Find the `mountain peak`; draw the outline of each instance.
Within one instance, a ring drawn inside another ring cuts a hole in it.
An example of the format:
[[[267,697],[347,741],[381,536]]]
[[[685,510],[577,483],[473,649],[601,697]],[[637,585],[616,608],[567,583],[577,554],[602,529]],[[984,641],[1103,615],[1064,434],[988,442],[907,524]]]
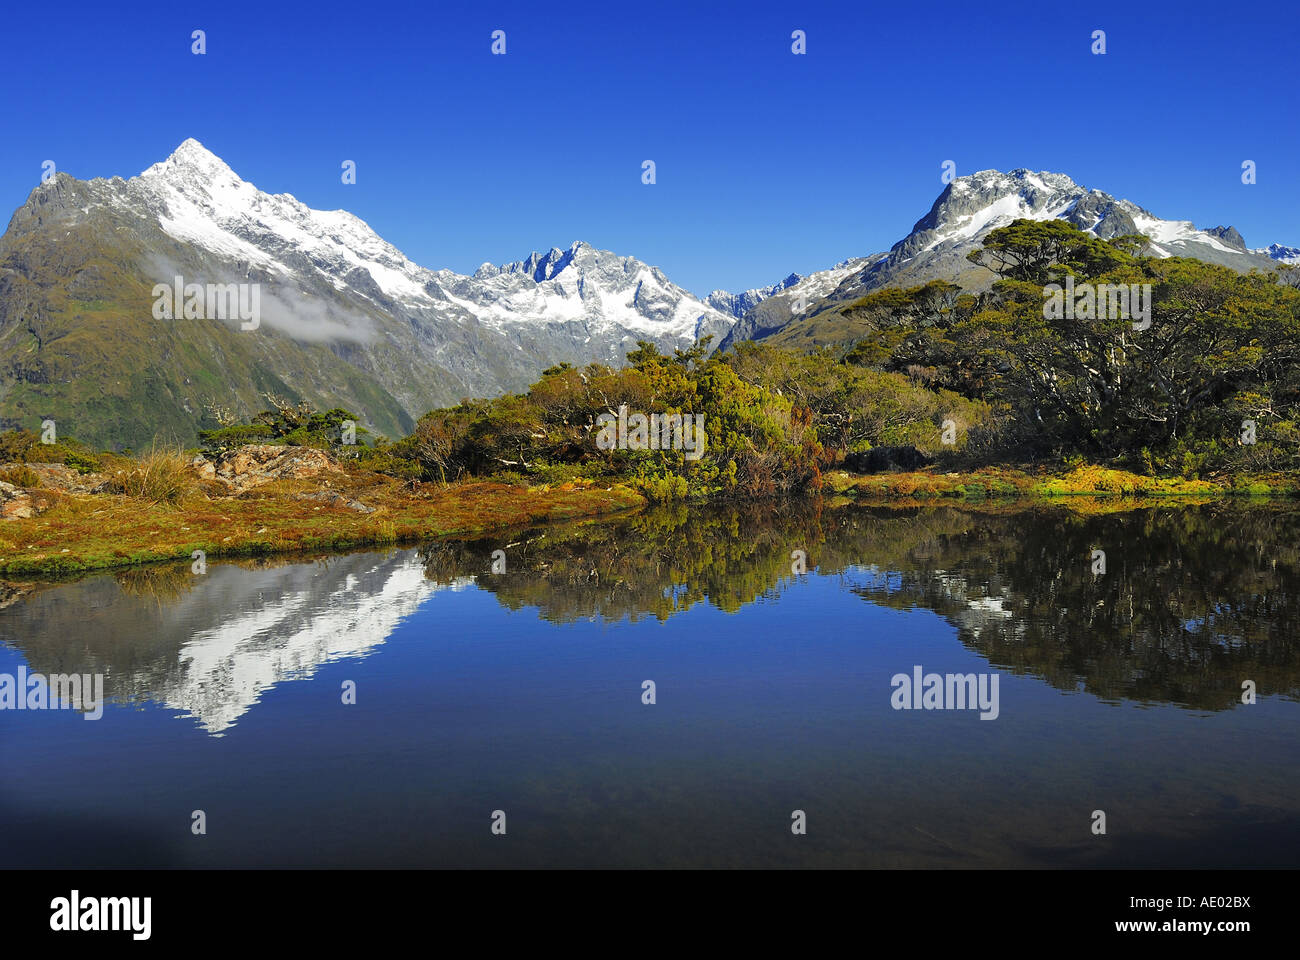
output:
[[[1296,247],[1273,243],[1267,247],[1256,249],[1254,252],[1268,257],[1273,260],[1284,264],[1300,266],[1300,247]]]
[[[485,262],[475,273],[475,277],[486,278],[503,274],[522,273],[528,275],[537,282],[553,279],[573,263],[578,262],[584,266],[598,263],[615,256],[607,251],[600,251],[585,241],[577,240],[565,249],[553,247],[545,253],[534,251],[525,259],[497,266]]]
[[[1243,252],[1248,251],[1243,236],[1232,226],[1216,226],[1205,230],[1204,232],[1219,239],[1228,245]]]
[[[1034,171],[1028,168],[1017,168],[1007,171],[990,168],[954,178],[954,183],[1000,183],[1008,185],[1015,183],[1023,183],[1041,187],[1045,182],[1055,188],[1074,187],[1079,185],[1067,175],[1048,171]]]
[[[167,159],[153,165],[143,172],[141,176],[192,179],[196,177],[208,181],[224,178],[239,180],[237,176],[227,164],[196,139],[188,138],[179,145]]]
[[[195,138],[190,137],[183,141],[170,156],[173,158],[180,156],[185,157],[216,157],[202,143]]]

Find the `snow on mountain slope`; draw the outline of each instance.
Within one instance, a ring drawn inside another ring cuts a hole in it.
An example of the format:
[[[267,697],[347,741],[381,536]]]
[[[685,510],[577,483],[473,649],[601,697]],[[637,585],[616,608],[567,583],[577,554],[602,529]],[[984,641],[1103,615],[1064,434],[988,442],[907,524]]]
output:
[[[149,168],[138,178],[167,234],[221,255],[254,264],[289,277],[300,271],[303,260],[338,290],[350,288],[387,306],[429,311],[453,307],[490,326],[506,330],[512,325],[582,324],[586,329],[585,341],[611,336],[622,342],[626,334],[693,342],[701,329],[726,330],[731,319],[675,285],[658,269],[577,241],[566,252],[557,249],[498,267],[486,264],[471,276],[419,267],[357,217],[345,211],[315,211],[287,194],[269,195],[246,182],[196,140],[189,139],[166,160]],[[358,269],[369,275],[382,296],[375,297],[355,282]],[[294,264],[287,263],[284,254],[294,254]]]
[[[288,249],[304,254],[310,264],[339,290],[347,286],[346,276],[356,267],[367,271],[386,295],[398,301],[431,301],[423,288],[428,274],[375,234],[362,220],[345,211],[314,211],[288,194],[268,195],[238,177],[230,167],[195,140],[189,138],[169,158],[146,169],[136,180],[152,201],[162,229],[175,238],[225,256],[247,261],[290,277],[296,270],[276,255]]]
[[[1300,247],[1285,246],[1281,244],[1274,243],[1265,248],[1257,248],[1254,252],[1268,257],[1277,262],[1292,265],[1300,265]]]
[[[742,317],[763,301],[782,293],[789,293],[792,299],[802,294],[809,303],[821,298],[831,291],[845,278],[865,264],[867,258],[855,258],[840,262],[833,267],[805,276],[793,273],[782,281],[769,287],[752,289],[736,294],[721,290],[714,290],[705,300],[706,304],[722,312],[738,318]]]
[[[1063,174],[1018,169],[1006,174],[992,169],[955,179],[939,196],[930,212],[915,225],[911,234],[891,249],[891,260],[897,252],[909,259],[923,253],[958,246],[969,247],[990,231],[1019,219],[1043,220],[1063,219],[1082,230],[1105,239],[1128,233],[1141,233],[1152,239],[1155,253],[1160,256],[1219,254],[1235,259],[1250,252],[1223,241],[1226,237],[1240,238],[1232,228],[1218,228],[1214,231],[1199,230],[1189,221],[1164,220],[1128,200],[1119,200],[1101,191],[1082,187]]]
[[[877,254],[871,257],[856,258],[843,261],[834,267],[803,277],[793,273],[780,283],[768,288],[747,291],[741,294],[731,294],[724,291],[715,291],[707,299],[710,304],[739,318],[722,339],[718,349],[727,350],[739,340],[759,339],[806,313],[812,305],[822,300],[851,278],[859,274],[884,254]]]
[[[1217,252],[1231,255],[1244,252],[1224,243],[1209,231],[1198,230],[1191,221],[1168,221],[1154,217],[1127,201],[1121,201],[1130,212],[1138,232],[1153,240],[1152,250],[1160,257],[1179,256],[1196,256],[1196,246],[1206,247]]]
[[[1139,232],[1150,239],[1149,253],[1161,257],[1192,257],[1242,270],[1269,268],[1270,260],[1260,252],[1248,250],[1236,229],[1224,226],[1202,231],[1188,221],[1164,220],[1130,201],[1081,186],[1064,174],[1017,169],[1007,173],[990,169],[955,179],[944,188],[925,217],[917,222],[910,233],[862,271],[845,279],[827,299],[831,302],[844,302],[885,286],[911,286],[942,278],[972,289],[989,282],[988,273],[972,266],[965,255],[979,247],[987,234],[1018,219],[1045,220],[1062,219],[1102,240]]]
[[[79,439],[111,446],[138,446],[164,425],[172,434],[191,438],[214,425],[204,411],[220,408],[246,418],[264,408],[267,390],[352,410],[377,432],[400,437],[431,408],[525,388],[555,363],[623,365],[638,341],[649,340],[667,353],[712,334],[715,344],[736,321],[671,282],[658,268],[580,243],[466,275],[419,266],[350,212],[314,210],[290,195],[261,192],[195,140],[186,140],[171,156],[135,177],[79,180],[61,171],[35,187],[0,239],[0,419],[39,422],[53,410],[78,418]],[[254,284],[261,302],[260,322],[249,329],[227,317],[193,317],[159,326],[150,291],[179,277],[187,284]],[[34,350],[19,331],[48,328]],[[85,393],[107,398],[93,416],[86,411]],[[103,322],[86,323],[87,303],[105,314]],[[149,422],[130,414],[152,404]]]
[[[477,315],[486,322],[506,324],[528,321],[563,323],[582,320],[596,333],[623,330],[646,335],[667,334],[691,342],[704,333],[728,329],[732,318],[672,283],[662,272],[631,257],[621,257],[578,240],[566,250],[553,248],[545,254],[534,253],[524,260],[497,266],[483,264],[471,278],[456,278],[451,285],[463,289]]]

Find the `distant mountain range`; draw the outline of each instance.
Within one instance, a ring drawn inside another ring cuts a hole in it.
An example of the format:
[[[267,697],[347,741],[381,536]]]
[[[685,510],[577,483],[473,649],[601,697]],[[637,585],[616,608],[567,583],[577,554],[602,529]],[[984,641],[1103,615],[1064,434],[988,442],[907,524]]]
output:
[[[1275,243],[1268,247],[1259,249],[1254,252],[1268,256],[1272,260],[1292,265],[1300,265],[1300,248],[1285,246]]]
[[[1233,226],[1199,230],[1189,221],[1163,220],[1132,202],[1080,186],[1066,175],[1020,169],[1005,173],[991,169],[955,179],[945,187],[927,214],[890,251],[860,260],[819,303],[795,315],[788,308],[792,297],[787,293],[771,295],[741,318],[723,345],[729,347],[739,339],[761,339],[787,332],[804,320],[881,288],[913,286],[941,278],[969,290],[986,289],[996,278],[991,272],[968,262],[967,253],[980,247],[989,232],[1019,219],[1043,220],[1060,219],[1104,240],[1126,234],[1143,234],[1151,240],[1147,253],[1160,257],[1192,257],[1242,271],[1274,269],[1278,263],[1300,263],[1300,250],[1275,244],[1262,250],[1250,250]]]
[[[674,284],[657,268],[580,242],[499,266],[485,264],[469,276],[417,266],[350,212],[312,210],[287,194],[271,195],[242,180],[222,161],[193,139],[137,177],[79,181],[61,172],[35,189],[0,238],[0,425],[34,427],[49,418],[62,432],[104,447],[142,446],[156,436],[185,443],[226,416],[245,417],[267,407],[265,393],[352,409],[380,434],[401,435],[432,407],[523,388],[556,362],[619,364],[641,338],[669,351],[711,334],[717,346],[770,336],[824,308],[884,286],[913,284],[940,277],[976,288],[992,278],[964,260],[988,231],[1019,217],[1065,219],[1101,237],[1144,232],[1159,256],[1194,256],[1243,270],[1300,262],[1300,249],[1278,245],[1251,251],[1231,226],[1198,231],[1191,223],[1161,220],[1129,202],[1080,187],[1062,174],[986,171],[952,181],[913,231],[889,251],[845,261],[829,269],[739,294],[716,290],[702,300]],[[256,284],[261,294],[258,328],[241,329],[237,318],[155,319],[155,287],[183,284]]]

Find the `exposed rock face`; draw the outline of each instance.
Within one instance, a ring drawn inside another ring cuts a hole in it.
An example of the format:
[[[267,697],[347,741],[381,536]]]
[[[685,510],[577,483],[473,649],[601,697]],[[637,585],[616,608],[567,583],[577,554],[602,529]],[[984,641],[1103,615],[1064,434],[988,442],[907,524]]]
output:
[[[219,456],[212,471],[212,478],[238,493],[278,480],[293,479],[311,479],[330,474],[341,475],[344,471],[335,458],[324,451],[309,447],[255,444],[240,447],[226,452]]]
[[[7,520],[29,519],[35,516],[39,512],[39,507],[32,496],[27,492],[0,480],[0,518]]]
[[[96,472],[84,474],[63,464],[53,463],[7,463],[0,466],[0,470],[8,470],[24,467],[39,477],[41,487],[72,493],[86,494],[98,492],[108,478],[106,474]]]
[[[740,340],[757,340],[807,315],[808,308],[828,295],[849,277],[859,274],[877,260],[884,257],[883,253],[870,257],[847,260],[830,269],[817,272],[805,277],[793,273],[780,283],[767,288],[750,290],[738,295],[716,290],[706,301],[712,306],[739,318],[718,346],[720,350],[727,350]]]
[[[910,444],[900,446],[880,446],[864,452],[855,452],[847,455],[844,462],[845,469],[854,472],[867,474],[891,471],[912,471],[933,463],[933,458],[927,456]]]
[[[51,497],[46,491],[86,494],[96,492],[102,488],[107,478],[99,473],[83,474],[62,464],[40,463],[7,463],[0,466],[0,470],[12,477],[17,470],[22,469],[36,476],[38,483],[26,488],[7,482],[0,481],[0,518],[7,520],[27,519],[38,515],[51,506]]]
[[[4,581],[0,581],[0,611],[27,599],[37,592],[38,586],[32,583]]]
[[[200,480],[213,480],[216,476],[216,470],[214,464],[206,458],[202,456],[197,456],[191,462],[190,466]]]
[[[1246,252],[1247,248],[1243,237],[1235,227],[1229,226],[1218,226],[1203,231],[1236,249]]]

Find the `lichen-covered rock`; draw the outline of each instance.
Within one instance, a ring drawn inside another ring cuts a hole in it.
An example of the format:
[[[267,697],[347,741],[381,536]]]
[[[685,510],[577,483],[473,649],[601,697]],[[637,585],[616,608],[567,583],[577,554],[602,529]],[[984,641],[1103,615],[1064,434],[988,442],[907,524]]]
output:
[[[39,487],[71,493],[85,494],[99,492],[107,480],[107,474],[95,472],[84,473],[60,463],[11,463],[0,465],[0,472],[10,471],[16,468],[24,468],[31,471],[39,480]]]
[[[7,520],[27,519],[35,516],[38,511],[31,495],[25,491],[0,480],[0,518]]]
[[[315,479],[327,474],[343,474],[343,469],[336,459],[324,451],[304,446],[284,446],[252,443],[220,454],[214,467],[213,479],[224,484],[234,492],[239,493],[274,481],[288,479]]]
[[[211,461],[202,456],[197,456],[191,461],[190,466],[199,479],[204,480],[213,480],[216,476],[216,467]]]

